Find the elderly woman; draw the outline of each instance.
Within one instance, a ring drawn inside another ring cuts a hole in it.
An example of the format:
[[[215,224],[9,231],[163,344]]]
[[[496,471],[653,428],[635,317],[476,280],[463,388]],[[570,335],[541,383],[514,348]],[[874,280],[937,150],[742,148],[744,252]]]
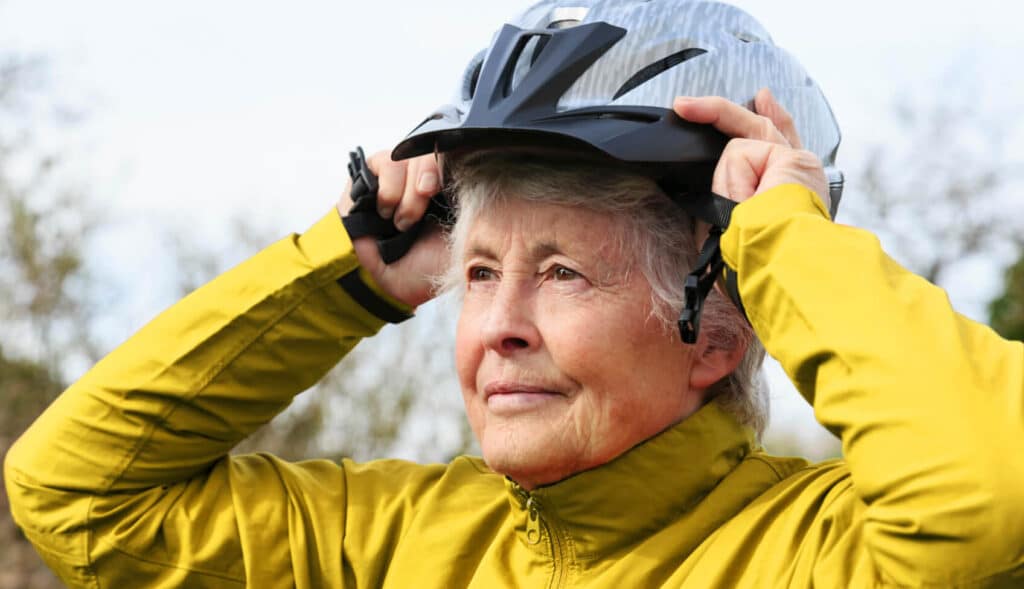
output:
[[[433,116],[394,152],[400,158],[435,149],[447,153],[440,169],[431,155],[396,163],[379,154],[365,171],[354,161],[356,205],[342,204],[305,234],[278,243],[174,305],[88,373],[45,412],[6,457],[6,478],[16,519],[44,557],[69,585],[87,587],[199,586],[312,587],[516,587],[1018,586],[1024,579],[1024,463],[1004,448],[1023,448],[1022,348],[953,313],[943,293],[887,259],[873,236],[829,221],[839,190],[827,180],[838,137],[811,123],[820,93],[745,14],[715,3],[666,0],[659,2],[543,2],[498,36],[487,57],[471,64],[462,103]],[[276,414],[358,342],[432,297],[439,282],[462,297],[455,359],[468,417],[484,454],[430,467],[395,461],[289,464],[267,455],[228,457],[231,447]],[[770,457],[756,446],[767,408],[753,380],[763,354],[755,332],[843,443],[846,459],[810,467],[804,460]],[[602,76],[645,51],[638,29],[672,58],[635,72],[607,108],[572,103],[573,92],[594,92],[583,80],[591,64]],[[706,92],[731,98],[680,99],[659,110],[618,98],[692,85],[649,81],[682,72],[690,59]],[[446,235],[418,223],[440,184],[442,168],[458,217]],[[713,60],[731,52],[764,53],[775,67],[745,69],[739,91]],[[767,75],[797,116],[797,126],[768,92],[752,93]],[[666,45],[660,29],[676,31],[677,40],[711,39],[701,48]],[[408,252],[389,250],[396,230],[411,235],[420,235]],[[707,124],[735,138],[723,152]],[[729,213],[707,187],[742,203]],[[801,150],[796,128],[809,129],[810,152]],[[795,73],[796,85],[787,86],[777,77]],[[743,309],[712,288],[716,281]],[[735,103],[752,99],[758,115]]]

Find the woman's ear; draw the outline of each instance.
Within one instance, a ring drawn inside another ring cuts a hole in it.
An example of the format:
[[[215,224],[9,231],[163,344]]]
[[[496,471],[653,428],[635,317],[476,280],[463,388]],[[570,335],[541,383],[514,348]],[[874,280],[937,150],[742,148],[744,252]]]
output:
[[[742,360],[747,350],[747,344],[739,338],[734,338],[734,345],[730,348],[719,347],[711,345],[706,334],[702,331],[694,348],[693,361],[690,373],[689,385],[691,390],[705,390],[734,371]]]

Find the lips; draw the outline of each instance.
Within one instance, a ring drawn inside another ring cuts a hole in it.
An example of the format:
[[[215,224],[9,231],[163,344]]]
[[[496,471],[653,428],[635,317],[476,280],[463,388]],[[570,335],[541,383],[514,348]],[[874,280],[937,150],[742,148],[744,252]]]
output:
[[[493,381],[484,386],[483,390],[485,398],[489,398],[495,395],[528,394],[535,394],[558,395],[558,392],[541,386],[511,381]]]
[[[492,414],[507,416],[533,412],[542,409],[554,401],[564,400],[564,395],[556,391],[537,385],[511,381],[492,381],[483,388],[486,405]]]

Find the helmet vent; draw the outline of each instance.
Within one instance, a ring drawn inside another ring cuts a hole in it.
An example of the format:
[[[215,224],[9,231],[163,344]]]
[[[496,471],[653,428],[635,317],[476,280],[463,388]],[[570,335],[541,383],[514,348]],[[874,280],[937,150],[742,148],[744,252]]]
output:
[[[687,48],[648,65],[637,72],[625,82],[613,96],[613,100],[617,99],[635,88],[652,79],[665,71],[682,63],[688,60],[707,53],[706,50],[699,48]]]
[[[468,93],[465,99],[470,100],[474,97],[483,65],[482,59],[473,69],[468,80]]]
[[[542,34],[524,35],[519,39],[508,63],[508,68],[504,74],[503,94],[506,98],[511,95],[523,80],[539,57],[550,37]]]
[[[732,33],[735,38],[744,43],[751,43],[762,42],[761,38],[748,31],[735,31]]]
[[[461,97],[463,101],[470,101],[475,96],[479,80],[488,51],[484,50],[476,54],[467,67],[463,75],[463,79],[461,89]]]

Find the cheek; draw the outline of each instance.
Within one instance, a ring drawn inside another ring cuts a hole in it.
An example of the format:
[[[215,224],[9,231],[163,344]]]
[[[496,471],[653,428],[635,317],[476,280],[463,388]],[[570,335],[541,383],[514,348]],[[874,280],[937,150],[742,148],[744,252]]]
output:
[[[632,387],[631,376],[635,368],[628,359],[630,342],[622,340],[622,334],[610,328],[610,322],[614,319],[585,309],[564,308],[550,315],[543,336],[548,354],[560,373],[572,380],[585,393],[577,399],[576,411],[599,423],[603,423],[618,413],[622,395]]]
[[[475,376],[481,360],[483,348],[479,338],[479,331],[474,315],[470,309],[463,307],[460,313],[456,328],[455,347],[455,363],[460,382],[465,393],[467,386],[475,389]]]
[[[559,328],[549,330],[545,336],[555,363],[569,376],[589,390],[591,397],[588,401],[589,409],[600,413],[613,422],[628,422],[640,416],[651,403],[668,402],[678,396],[686,381],[688,360],[685,348],[667,334],[641,303],[630,306],[605,305],[601,311],[573,314],[565,309],[556,323]]]
[[[544,309],[543,319],[540,323],[544,341],[557,363],[568,371],[576,373],[582,378],[605,380],[618,378],[619,373],[630,371],[629,363],[623,361],[641,354],[635,349],[646,342],[640,341],[635,327],[631,328],[636,322],[635,312],[604,300],[587,301],[582,304],[571,298],[567,300],[560,300]]]
[[[477,316],[471,310],[464,306],[460,313],[456,328],[455,349],[455,361],[457,373],[468,419],[472,428],[479,438],[483,417],[483,400],[476,392],[476,378],[483,356],[483,347],[480,340],[480,331]]]

